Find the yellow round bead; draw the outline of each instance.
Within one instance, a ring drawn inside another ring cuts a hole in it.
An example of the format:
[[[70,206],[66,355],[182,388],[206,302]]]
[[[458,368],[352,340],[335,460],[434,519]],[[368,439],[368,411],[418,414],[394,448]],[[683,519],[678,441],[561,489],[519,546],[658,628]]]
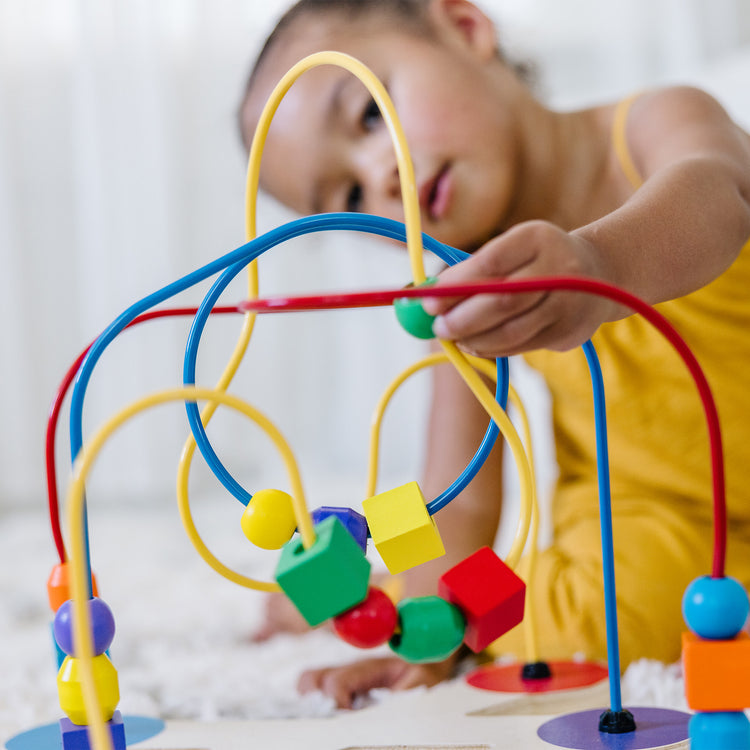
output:
[[[89,724],[83,697],[83,691],[80,673],[80,659],[68,655],[63,662],[58,673],[57,683],[60,706],[72,723],[80,726]],[[94,678],[100,700],[105,721],[110,721],[118,705],[120,696],[117,670],[105,654],[101,654],[93,659]]]
[[[291,496],[287,493],[277,489],[267,489],[256,492],[246,507],[241,519],[241,527],[247,539],[260,548],[270,550],[279,549],[290,540],[296,528],[297,524]]]

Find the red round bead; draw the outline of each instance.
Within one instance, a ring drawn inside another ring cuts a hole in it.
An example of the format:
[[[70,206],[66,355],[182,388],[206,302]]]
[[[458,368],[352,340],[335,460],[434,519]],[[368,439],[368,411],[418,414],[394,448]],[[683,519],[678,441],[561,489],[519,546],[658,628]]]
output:
[[[377,587],[370,586],[365,600],[358,605],[337,616],[332,619],[333,629],[340,638],[350,644],[359,648],[373,648],[383,644],[391,638],[398,622],[398,614],[395,606],[387,594]]]

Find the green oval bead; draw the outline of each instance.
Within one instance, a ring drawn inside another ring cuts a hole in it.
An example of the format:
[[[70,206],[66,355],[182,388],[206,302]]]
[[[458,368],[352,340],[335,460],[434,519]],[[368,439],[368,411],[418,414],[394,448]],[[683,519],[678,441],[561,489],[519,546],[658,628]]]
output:
[[[409,297],[407,298],[399,298],[394,301],[394,310],[398,321],[405,330],[416,338],[425,339],[435,338],[432,327],[435,316],[428,314],[423,307],[422,302],[419,298]],[[436,282],[436,278],[429,278],[421,286],[430,286]]]
[[[399,621],[399,628],[389,641],[390,650],[409,663],[426,663],[443,661],[459,648],[463,641],[465,629],[465,620],[459,609],[449,602],[437,596],[427,596],[405,599],[398,605]]]

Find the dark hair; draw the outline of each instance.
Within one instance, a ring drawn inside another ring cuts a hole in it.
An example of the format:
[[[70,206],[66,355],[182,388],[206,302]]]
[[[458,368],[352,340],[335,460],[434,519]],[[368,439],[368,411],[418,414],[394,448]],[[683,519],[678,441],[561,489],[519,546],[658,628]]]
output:
[[[245,97],[251,89],[260,66],[276,43],[298,18],[308,14],[326,14],[337,15],[353,21],[373,12],[386,12],[397,16],[400,20],[411,21],[414,27],[425,30],[427,26],[425,20],[429,0],[299,0],[283,14],[266,40],[257,57],[250,73],[245,91]]]
[[[428,19],[427,10],[430,0],[297,0],[281,17],[263,45],[252,67],[245,86],[238,113],[238,120],[241,138],[245,140],[242,131],[242,109],[254,84],[261,66],[271,50],[297,19],[307,15],[336,15],[352,21],[358,20],[365,16],[376,12],[382,15],[389,14],[408,25],[414,33],[429,34],[431,30]],[[532,63],[510,61],[499,48],[498,57],[510,67],[528,86],[533,86],[536,71]]]

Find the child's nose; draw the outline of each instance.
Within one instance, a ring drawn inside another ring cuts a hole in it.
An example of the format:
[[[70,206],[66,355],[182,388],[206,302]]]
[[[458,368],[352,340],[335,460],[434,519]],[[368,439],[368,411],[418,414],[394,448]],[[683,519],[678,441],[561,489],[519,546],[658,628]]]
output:
[[[394,160],[381,166],[379,172],[375,177],[376,185],[375,196],[388,204],[392,204],[395,201],[400,201],[401,195],[401,187],[398,169]]]
[[[400,203],[401,191],[399,175],[395,153],[389,138],[378,139],[379,143],[373,143],[366,156],[363,166],[365,173],[363,183],[366,187],[365,191],[366,195],[369,187],[369,197],[374,205],[368,210],[392,217],[393,211],[389,209],[395,201]]]

